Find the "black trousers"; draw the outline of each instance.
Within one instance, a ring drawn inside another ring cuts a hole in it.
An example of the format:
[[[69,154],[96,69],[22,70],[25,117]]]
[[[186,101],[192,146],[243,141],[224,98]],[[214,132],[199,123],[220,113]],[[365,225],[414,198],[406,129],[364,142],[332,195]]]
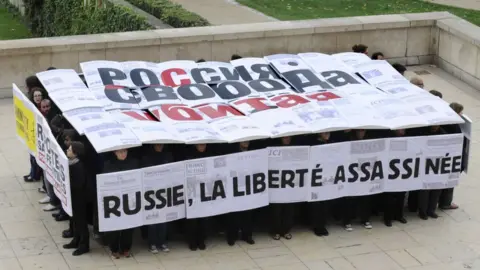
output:
[[[241,231],[241,235],[242,239],[247,239],[252,238],[253,232],[253,210],[245,210],[247,211],[234,212],[226,214],[226,222],[227,228],[226,232],[227,240],[237,240],[238,236],[238,232]]]
[[[339,204],[343,222],[344,225],[350,224],[355,217],[357,211],[362,223],[369,222],[371,215],[371,202],[372,196],[357,196],[355,197],[344,197],[340,199]]]
[[[208,222],[207,218],[197,218],[195,219],[186,219],[186,234],[189,245],[197,246],[198,244],[203,243],[205,242],[207,234],[208,226],[207,224]]]
[[[313,202],[309,203],[310,205],[310,215],[312,219],[312,225],[313,229],[322,229],[326,227],[326,223],[329,210],[329,201],[319,201],[317,202]]]
[[[391,220],[399,219],[404,217],[404,202],[406,194],[406,192],[387,192],[383,194],[384,198],[383,202],[384,208],[383,206],[384,212],[384,220],[387,221],[393,221]]]
[[[294,220],[294,209],[295,205],[291,203],[287,203],[285,204],[270,204],[271,218],[271,232],[273,235],[277,234],[282,235],[289,233],[293,226]]]
[[[107,232],[107,236],[110,250],[115,253],[122,252],[130,251],[132,247],[134,229],[125,229],[127,230],[123,230]]]
[[[441,194],[439,200],[439,206],[440,208],[447,207],[451,205],[453,201],[453,198],[454,188],[447,188],[449,189],[445,189],[441,190]]]
[[[79,248],[89,248],[89,234],[87,216],[87,202],[84,198],[82,193],[78,192],[72,191],[72,209],[73,215],[70,219],[70,223],[73,230],[73,236],[74,234],[73,242],[74,240]]]
[[[421,190],[415,190],[413,191],[409,191],[408,196],[408,208],[410,212],[417,212],[418,210],[418,204],[419,200],[418,195],[420,191]]]
[[[425,215],[435,213],[437,206],[442,190],[422,190],[418,192],[418,204],[419,214],[423,214]]]

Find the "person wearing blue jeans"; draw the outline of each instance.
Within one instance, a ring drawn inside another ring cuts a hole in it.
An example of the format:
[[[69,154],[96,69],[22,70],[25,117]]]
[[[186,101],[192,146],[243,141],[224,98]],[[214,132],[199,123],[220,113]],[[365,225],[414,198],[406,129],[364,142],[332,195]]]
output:
[[[158,224],[148,225],[147,230],[148,228],[148,238],[149,250],[154,254],[158,253],[159,251],[160,250],[164,252],[169,252],[169,249],[166,243],[167,233],[167,223],[162,223]]]

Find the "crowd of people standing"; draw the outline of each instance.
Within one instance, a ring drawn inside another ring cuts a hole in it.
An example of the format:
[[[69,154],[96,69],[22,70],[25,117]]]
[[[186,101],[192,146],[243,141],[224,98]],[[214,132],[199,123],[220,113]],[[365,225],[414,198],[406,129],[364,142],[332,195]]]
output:
[[[66,249],[74,249],[73,255],[80,255],[89,251],[90,235],[88,225],[93,225],[93,238],[110,248],[112,258],[129,257],[132,247],[134,229],[130,229],[100,233],[98,229],[98,218],[96,188],[96,174],[123,171],[159,165],[174,162],[265,148],[271,146],[313,146],[341,142],[393,137],[432,135],[461,132],[459,125],[439,126],[431,126],[423,128],[391,130],[371,130],[359,129],[252,141],[228,144],[166,145],[159,144],[145,145],[135,148],[118,150],[108,153],[97,154],[87,138],[79,135],[51,100],[36,76],[31,76],[26,79],[26,88],[29,99],[46,118],[54,135],[68,157],[72,200],[73,216],[69,217],[62,209],[60,202],[53,192],[53,188],[32,156],[30,158],[31,171],[23,177],[26,182],[43,182],[38,192],[45,193],[45,197],[38,202],[45,205],[43,211],[58,211],[51,215],[57,221],[69,221],[69,228],[62,232],[62,237],[72,239],[70,243],[62,246]],[[173,222],[143,226],[140,229],[142,237],[152,253],[169,252],[167,241],[172,235],[183,235],[191,250],[205,250],[207,237],[212,231],[224,233],[228,245],[234,245],[239,239],[251,245],[255,244],[253,234],[257,228],[267,227],[273,239],[292,239],[291,229],[297,224],[309,225],[316,236],[328,236],[327,223],[330,216],[344,227],[346,231],[352,231],[356,218],[365,229],[372,229],[371,217],[382,213],[385,226],[391,227],[393,222],[408,223],[404,213],[405,201],[408,201],[408,211],[417,212],[420,219],[437,218],[437,207],[444,209],[455,209],[459,207],[453,203],[453,188],[442,190],[422,190],[406,192],[391,192],[374,195],[339,198],[334,200],[305,203],[272,204],[263,208],[225,214],[220,216],[204,218],[188,219]],[[360,44],[352,48],[354,52],[368,54],[368,46]],[[460,115],[464,107],[457,103],[452,103],[451,108]],[[406,69],[402,64],[392,64],[394,68],[403,75]],[[413,78],[411,82],[424,89],[423,81],[419,78]],[[384,59],[383,53],[377,52],[372,55],[372,59]],[[442,98],[440,91],[431,90],[430,93]],[[231,59],[240,59],[240,55],[233,55]]]

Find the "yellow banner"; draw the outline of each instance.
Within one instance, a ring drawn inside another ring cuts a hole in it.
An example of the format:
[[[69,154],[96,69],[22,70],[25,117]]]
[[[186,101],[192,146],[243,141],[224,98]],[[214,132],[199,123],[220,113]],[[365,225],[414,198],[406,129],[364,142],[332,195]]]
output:
[[[28,148],[30,153],[35,154],[36,152],[36,122],[35,113],[29,108],[22,99],[14,95],[14,105],[16,124],[16,132],[19,137],[24,141]]]

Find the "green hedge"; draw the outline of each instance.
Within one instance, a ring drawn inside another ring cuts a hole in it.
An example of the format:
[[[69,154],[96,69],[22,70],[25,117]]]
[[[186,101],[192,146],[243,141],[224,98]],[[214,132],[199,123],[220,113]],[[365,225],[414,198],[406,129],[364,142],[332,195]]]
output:
[[[186,10],[180,5],[173,3],[168,0],[127,0],[127,1],[148,13],[149,13],[156,17],[165,23],[175,28],[193,27],[200,26],[206,26],[210,25],[208,21],[199,15]],[[200,1],[202,0],[195,0]]]
[[[73,35],[119,32],[153,29],[153,27],[147,23],[145,18],[134,13],[131,9],[121,6],[114,5],[108,2],[104,7],[98,7],[95,0],[90,0],[90,4],[84,5],[84,0],[24,0],[25,4],[25,18],[34,35],[43,37]]]

